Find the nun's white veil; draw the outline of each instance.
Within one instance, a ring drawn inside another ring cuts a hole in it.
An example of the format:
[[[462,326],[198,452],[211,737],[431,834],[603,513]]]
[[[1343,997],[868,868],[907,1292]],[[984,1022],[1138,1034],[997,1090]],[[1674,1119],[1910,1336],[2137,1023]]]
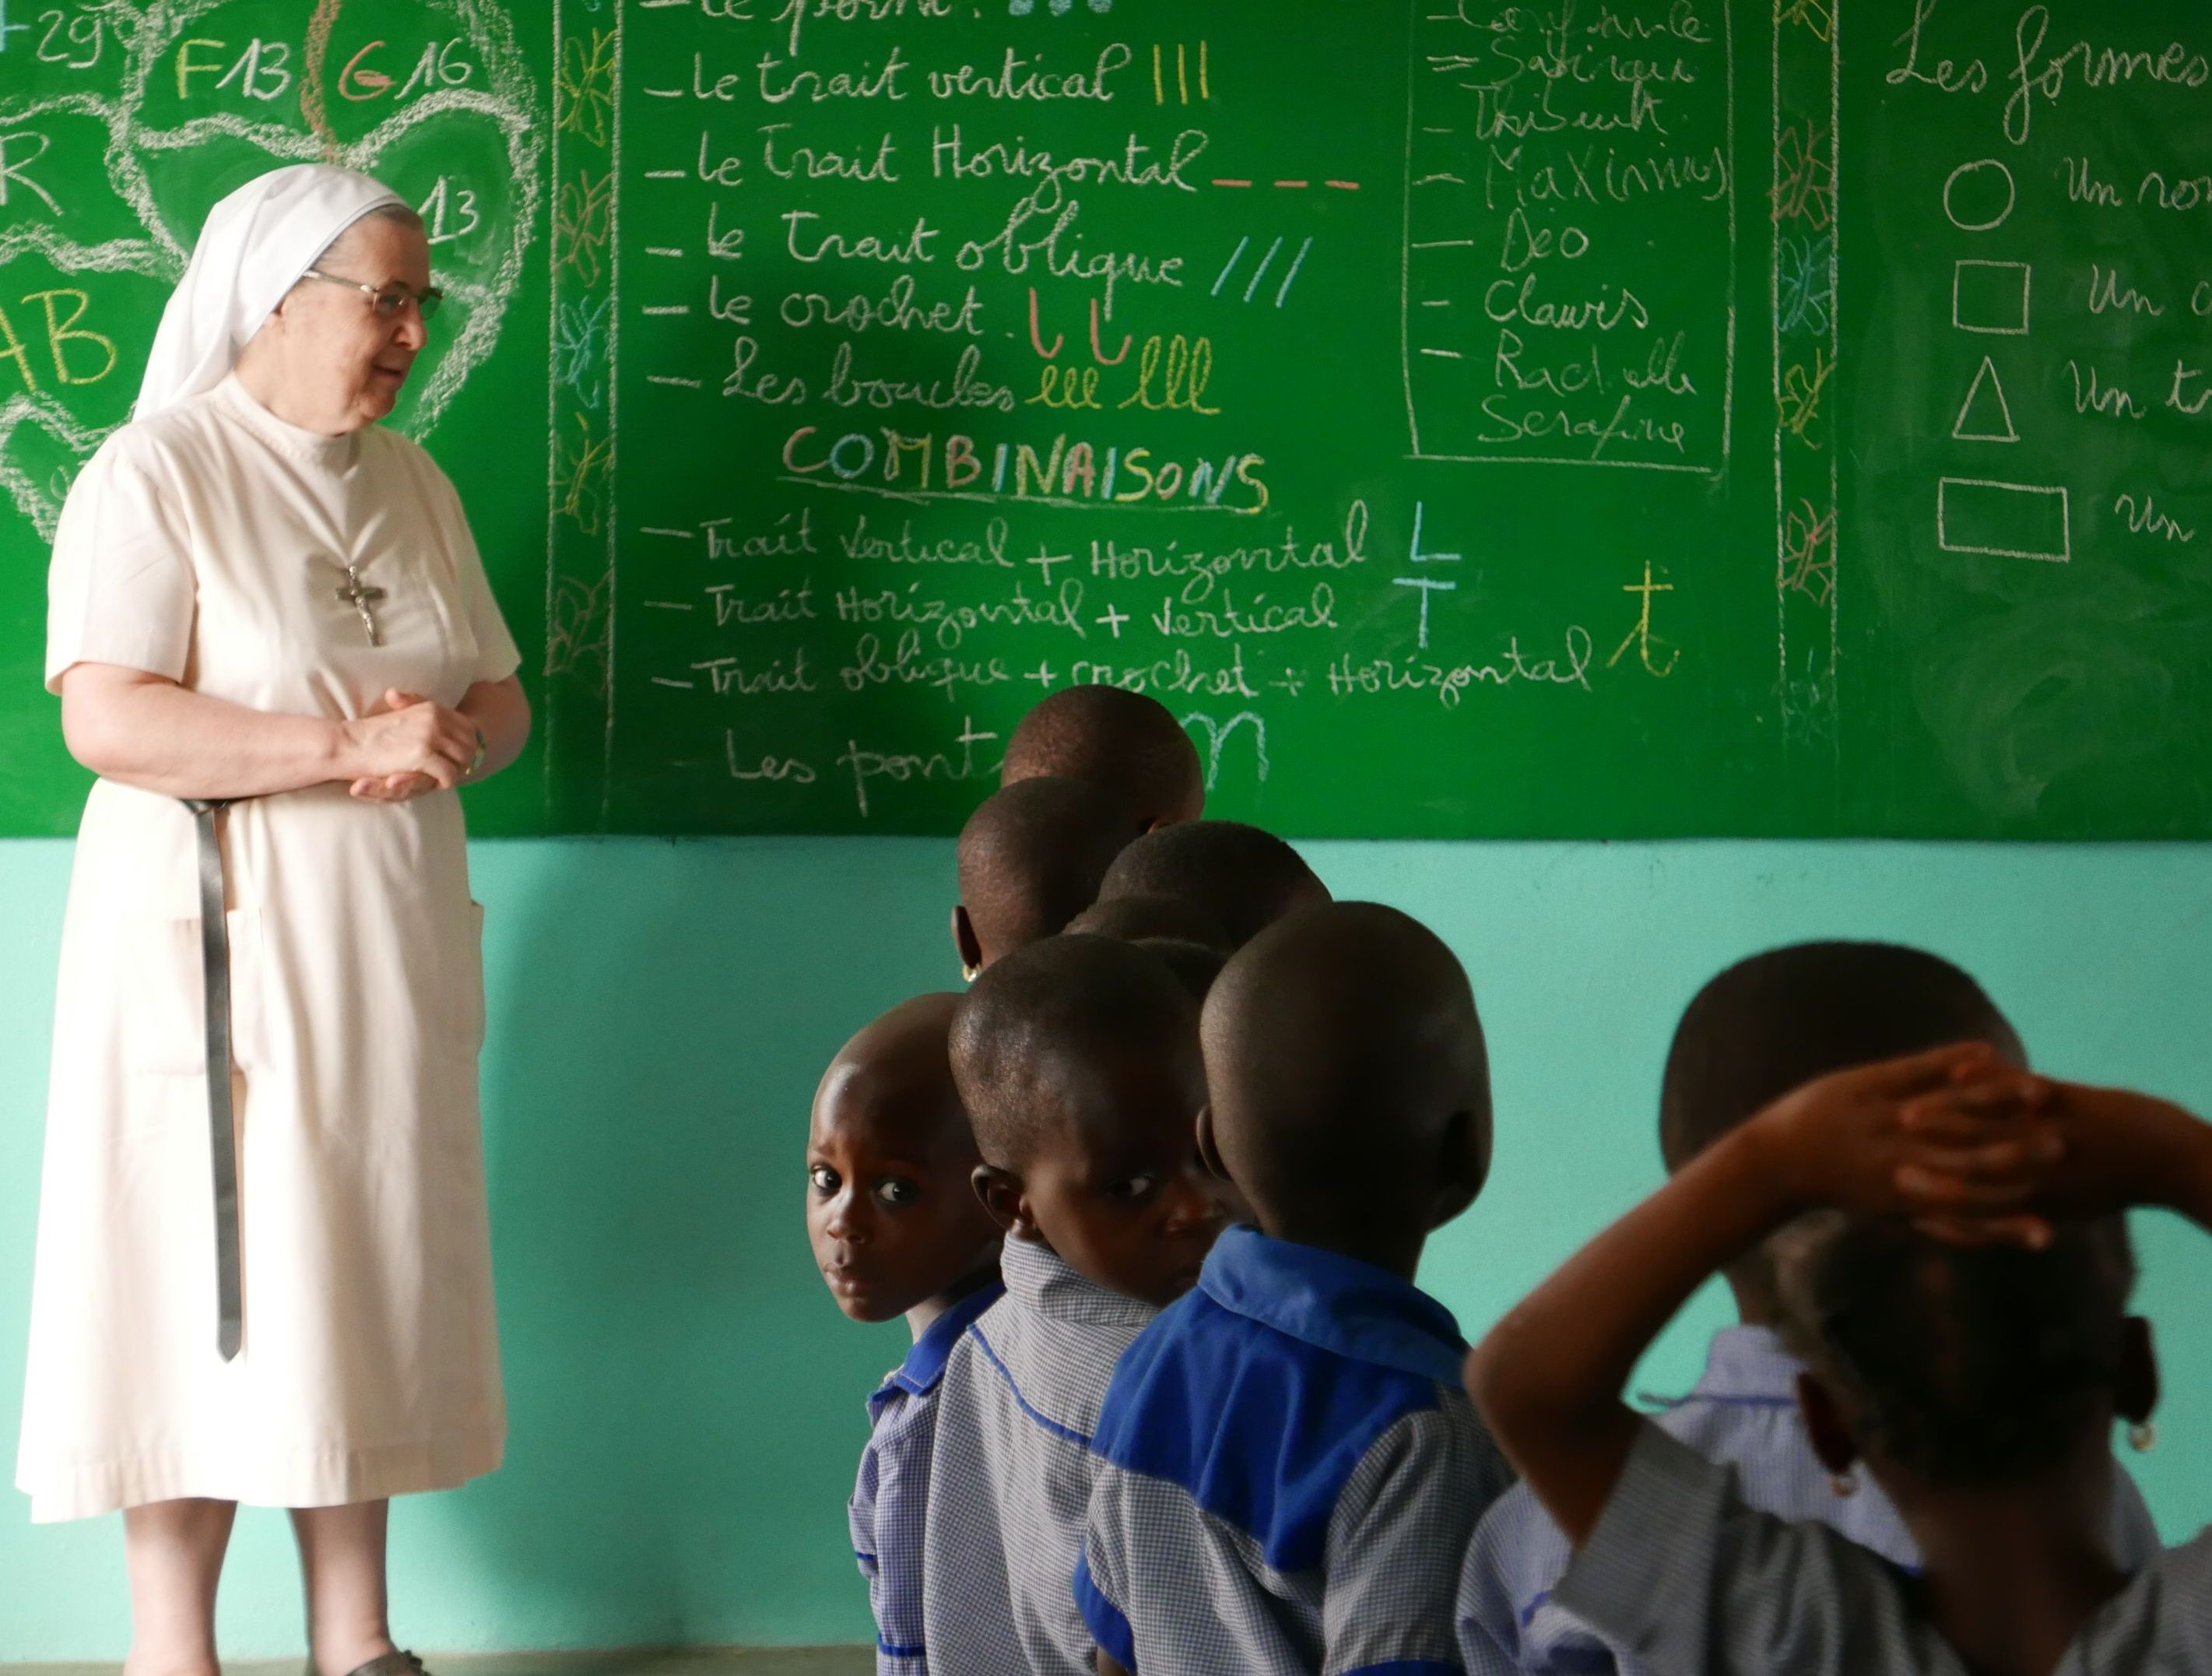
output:
[[[405,201],[383,184],[355,171],[320,163],[283,167],[259,176],[222,199],[210,212],[183,277],[165,308],[133,414],[141,420],[217,386],[228,375],[245,344],[331,242],[366,214]]]

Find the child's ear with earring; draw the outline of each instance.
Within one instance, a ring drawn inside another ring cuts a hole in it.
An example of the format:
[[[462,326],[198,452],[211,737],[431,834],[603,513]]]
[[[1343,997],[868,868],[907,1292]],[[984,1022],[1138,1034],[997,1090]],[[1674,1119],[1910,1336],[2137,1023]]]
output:
[[[1808,1372],[1797,1374],[1795,1390],[1799,1410],[1815,1455],[1826,1470],[1831,1490],[1840,1500],[1856,1495],[1859,1488],[1857,1446],[1834,1396],[1817,1376]]]
[[[2158,1429],[2151,1417],[2160,1398],[2160,1377],[2148,1319],[2131,1315],[2124,1321],[2119,1370],[2115,1393],[2117,1414],[2126,1423],[2125,1435],[2130,1448],[2138,1454],[2150,1452],[2158,1441]]]
[[[951,911],[951,936],[964,980],[971,984],[980,974],[984,964],[984,954],[965,905],[956,904]]]

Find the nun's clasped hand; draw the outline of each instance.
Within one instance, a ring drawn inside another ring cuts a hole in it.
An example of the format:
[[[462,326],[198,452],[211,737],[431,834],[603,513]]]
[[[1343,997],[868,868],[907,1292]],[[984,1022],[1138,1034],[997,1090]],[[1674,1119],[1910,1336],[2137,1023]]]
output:
[[[401,802],[430,792],[453,789],[464,783],[483,757],[483,735],[474,721],[417,694],[395,690],[386,691],[376,709],[344,724],[351,795],[366,801]]]

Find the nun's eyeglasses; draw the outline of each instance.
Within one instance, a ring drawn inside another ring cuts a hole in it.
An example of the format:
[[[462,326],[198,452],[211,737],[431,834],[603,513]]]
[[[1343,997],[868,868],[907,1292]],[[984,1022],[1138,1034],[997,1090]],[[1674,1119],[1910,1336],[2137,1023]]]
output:
[[[308,268],[301,277],[356,289],[368,298],[374,313],[380,321],[391,322],[412,305],[425,325],[435,316],[444,299],[444,293],[434,285],[417,292],[403,282],[394,281],[380,287]]]

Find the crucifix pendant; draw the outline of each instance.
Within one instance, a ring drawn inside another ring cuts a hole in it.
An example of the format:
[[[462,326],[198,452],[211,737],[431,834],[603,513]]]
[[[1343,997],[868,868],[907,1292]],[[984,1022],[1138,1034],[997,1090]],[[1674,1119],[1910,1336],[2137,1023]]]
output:
[[[374,606],[386,597],[386,590],[365,585],[356,565],[349,564],[343,566],[347,578],[347,585],[334,590],[337,598],[355,606],[360,615],[368,643],[373,647],[381,647],[380,630],[374,616]]]

